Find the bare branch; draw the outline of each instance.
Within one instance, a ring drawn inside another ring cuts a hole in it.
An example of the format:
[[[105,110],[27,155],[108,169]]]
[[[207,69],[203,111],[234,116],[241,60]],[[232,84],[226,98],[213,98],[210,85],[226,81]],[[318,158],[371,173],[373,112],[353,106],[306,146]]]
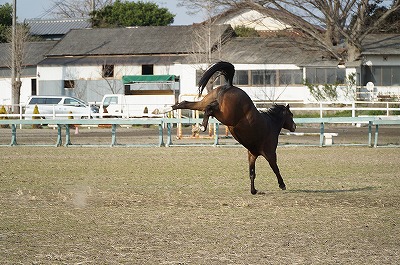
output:
[[[53,5],[47,12],[52,14],[56,17],[63,18],[89,17],[89,15],[92,11],[92,1],[94,1],[95,7],[96,10],[100,9],[108,5],[112,5],[116,0],[66,0],[62,1],[56,0],[52,0]]]

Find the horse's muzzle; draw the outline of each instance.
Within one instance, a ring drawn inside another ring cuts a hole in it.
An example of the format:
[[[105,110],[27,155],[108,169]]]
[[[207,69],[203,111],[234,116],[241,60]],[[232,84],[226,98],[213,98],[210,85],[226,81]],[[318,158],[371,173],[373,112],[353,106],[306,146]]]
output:
[[[295,132],[296,128],[296,124],[294,123],[293,122],[292,129],[291,127],[290,132]]]

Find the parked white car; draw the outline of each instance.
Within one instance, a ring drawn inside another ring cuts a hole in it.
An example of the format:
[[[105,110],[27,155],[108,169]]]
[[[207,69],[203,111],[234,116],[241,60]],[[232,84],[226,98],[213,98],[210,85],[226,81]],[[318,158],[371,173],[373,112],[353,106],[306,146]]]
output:
[[[33,110],[37,104],[39,112],[41,118],[48,119],[66,119],[70,116],[72,116],[76,119],[81,118],[91,118],[98,113],[98,107],[94,106],[91,106],[86,102],[80,99],[74,97],[64,96],[31,96],[28,100],[25,107],[25,119],[32,119]]]

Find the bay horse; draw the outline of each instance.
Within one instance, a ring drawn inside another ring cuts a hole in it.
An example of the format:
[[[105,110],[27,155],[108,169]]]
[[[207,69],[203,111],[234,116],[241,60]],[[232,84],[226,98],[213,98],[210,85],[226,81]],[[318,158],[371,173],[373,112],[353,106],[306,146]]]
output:
[[[204,111],[204,116],[201,128],[205,132],[210,115],[214,117],[223,124],[227,126],[233,137],[248,150],[249,173],[251,184],[251,193],[256,195],[257,191],[255,188],[254,181],[256,177],[255,166],[256,159],[261,155],[268,161],[277,178],[279,186],[283,191],[287,188],[283,180],[277,165],[277,159],[276,150],[278,143],[278,137],[282,128],[295,132],[296,126],[289,105],[276,105],[264,112],[260,112],[255,106],[248,94],[241,89],[233,85],[233,79],[235,71],[234,67],[231,63],[221,61],[216,63],[206,70],[199,82],[199,96],[201,95],[209,80],[217,71],[225,77],[227,84],[223,85],[211,90],[202,100],[197,102],[183,101],[172,106],[172,110],[179,109],[186,109]]]

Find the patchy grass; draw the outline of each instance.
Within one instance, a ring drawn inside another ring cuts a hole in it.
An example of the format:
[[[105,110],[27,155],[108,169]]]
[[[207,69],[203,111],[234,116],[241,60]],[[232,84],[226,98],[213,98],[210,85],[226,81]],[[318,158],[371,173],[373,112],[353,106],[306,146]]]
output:
[[[391,264],[400,258],[399,224],[400,216],[400,195],[399,148],[334,147],[328,148],[278,148],[278,156],[280,169],[288,187],[286,191],[279,190],[276,179],[265,161],[261,157],[257,162],[256,188],[263,192],[253,197],[250,192],[245,148],[184,147],[173,148],[65,148],[43,147],[0,148],[2,155],[0,171],[0,264],[279,264]]]

